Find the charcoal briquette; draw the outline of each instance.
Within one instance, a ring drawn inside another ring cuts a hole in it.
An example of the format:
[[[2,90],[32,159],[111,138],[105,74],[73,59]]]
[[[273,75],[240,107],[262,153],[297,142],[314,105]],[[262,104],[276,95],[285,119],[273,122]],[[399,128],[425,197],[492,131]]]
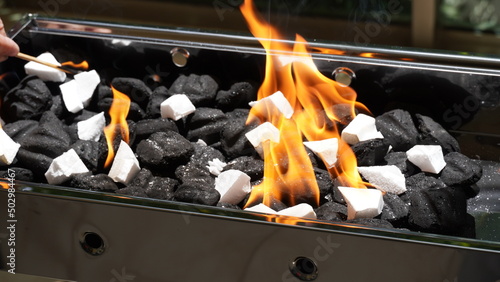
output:
[[[89,170],[95,173],[99,171],[103,166],[108,154],[108,150],[107,146],[103,142],[99,142],[87,140],[77,140],[71,147],[77,154]]]
[[[50,112],[51,110],[58,118],[62,119],[64,115],[67,111],[62,98],[62,95],[56,95],[52,96],[52,104],[50,108]]]
[[[6,178],[4,179],[10,178],[14,178],[15,180],[26,181],[30,182],[34,180],[34,176],[32,171],[28,169],[20,167],[9,167],[9,169],[4,171],[0,171],[0,178]],[[13,173],[14,177],[11,177]]]
[[[146,109],[150,98],[152,94],[152,91],[142,80],[134,78],[126,77],[116,77],[111,81],[111,85],[117,90],[126,95],[134,102],[144,109]]]
[[[315,210],[317,217],[317,219],[321,220],[334,221],[332,222],[345,221],[347,218],[347,208],[346,206],[339,203],[333,202],[327,202],[323,204],[320,207]]]
[[[136,103],[135,102],[131,102],[128,114],[126,118],[129,120],[138,121],[144,119],[146,115],[145,111]],[[101,100],[98,103],[97,107],[99,111],[104,111],[102,112],[108,113],[111,106],[113,102],[113,98],[105,98]]]
[[[429,117],[418,114],[415,115],[418,121],[418,129],[420,132],[420,143],[426,145],[440,145],[443,150],[443,154],[445,155],[451,152],[460,152],[460,148],[457,140],[452,136],[438,123]]]
[[[145,194],[150,198],[169,200],[173,199],[173,194],[178,184],[179,184],[177,180],[171,178],[165,177],[154,176],[151,171],[143,167],[128,186],[131,190],[135,190],[129,187],[136,187],[144,190]]]
[[[333,184],[330,175],[328,171],[320,168],[314,167],[314,171],[320,194],[320,204],[322,204],[328,200],[325,197],[329,194],[331,194],[333,190]]]
[[[409,161],[407,156],[405,152],[389,152],[384,158],[385,161],[387,165],[393,165],[399,168],[405,177],[408,177],[417,173],[421,170],[415,165]]]
[[[383,195],[384,202],[384,206],[380,217],[381,219],[389,221],[393,226],[398,227],[405,227],[409,211],[409,205],[398,196],[392,193],[387,193]]]
[[[33,130],[38,127],[39,124],[38,121],[32,120],[19,120],[14,122],[5,124],[5,126],[3,126],[3,129],[8,136],[14,141],[18,143],[21,143],[28,134]]]
[[[422,172],[406,178],[406,187],[408,192],[417,191],[425,189],[429,189],[433,188],[434,189],[445,188],[448,186],[441,180],[431,176],[428,176],[424,173]]]
[[[136,152],[141,165],[155,171],[173,169],[178,166],[186,163],[194,152],[194,147],[190,142],[177,132],[171,130],[166,132],[158,132],[154,133],[147,139],[141,141],[137,146]]]
[[[451,152],[444,156],[446,164],[445,168],[441,171],[440,179],[449,186],[469,186],[477,182],[481,178],[482,174],[482,166],[478,162],[473,160],[462,154],[457,152]]]
[[[165,101],[167,98],[171,96],[169,93],[168,89],[164,86],[160,86],[156,88],[155,88],[151,96],[148,104],[146,110],[146,117],[152,119],[161,117],[161,106],[160,108],[161,103]]]
[[[356,156],[358,166],[373,166],[380,165],[384,162],[384,158],[389,148],[388,142],[384,139],[370,139],[372,140],[363,141],[356,144],[351,147],[352,150]]]
[[[181,75],[174,81],[169,90],[170,94],[185,94],[193,104],[197,107],[208,106],[212,106],[214,103],[218,88],[218,84],[213,78],[208,75],[202,75],[190,74],[189,76]]]
[[[230,86],[230,90],[221,90],[217,92],[215,100],[215,106],[220,109],[226,112],[234,110],[236,108],[244,108],[248,107],[248,103],[252,101],[256,100],[257,87],[248,82],[238,82]]]
[[[41,117],[38,127],[30,131],[20,143],[23,148],[31,152],[43,154],[51,158],[55,158],[67,151],[70,147],[72,139],[65,129],[64,123],[57,118],[53,112],[47,111]]]
[[[226,203],[224,202],[218,202],[216,206],[222,208],[228,209],[232,209],[241,210],[241,209],[238,205]]]
[[[241,117],[239,118],[229,119],[224,127],[221,132],[220,139],[221,144],[221,148],[225,155],[231,158],[235,158],[239,156],[245,156],[256,155],[256,150],[248,140],[245,135],[248,132],[254,129],[258,125],[245,125],[246,121],[246,117]]]
[[[189,185],[183,184],[178,187],[174,194],[174,200],[182,202],[214,206],[219,202],[220,196],[219,192],[212,187],[209,187],[205,185],[193,185],[191,182]]]
[[[18,152],[16,156],[17,161],[17,165],[26,168],[30,170],[34,173],[35,179],[42,180],[40,181],[45,181],[45,173],[48,169],[53,160],[53,159],[41,153],[37,153],[29,151],[21,147]]]
[[[221,110],[210,108],[200,107],[202,108],[197,108],[195,112],[187,117],[186,121],[186,125],[188,129],[186,134],[186,138],[191,141],[196,141],[200,139],[204,141],[209,145],[218,142],[220,139],[221,131],[225,128],[227,120],[226,116]]]
[[[264,170],[264,162],[261,158],[248,156],[242,156],[234,159],[229,162],[225,168],[224,166],[224,171],[232,169],[241,171],[247,174],[251,179],[251,181],[256,181],[263,178]]]
[[[166,132],[170,130],[178,132],[177,125],[173,121],[169,119],[164,119],[158,118],[156,119],[147,119],[141,120],[136,123],[135,138],[135,142],[139,142],[148,138],[152,134],[156,132]]]
[[[6,122],[10,122],[22,119],[38,119],[45,111],[50,110],[53,101],[51,92],[43,81],[34,76],[28,76],[21,81],[18,86],[15,87],[8,92],[3,99],[2,116]]]
[[[415,145],[417,144],[418,136],[418,132],[413,122],[411,115],[406,111],[398,109],[384,113],[376,118],[376,127],[382,134],[391,146],[394,151],[407,151]]]
[[[70,186],[73,187],[87,190],[105,192],[115,192],[118,188],[117,184],[106,174],[96,174],[94,175],[90,173],[81,173],[83,174],[78,174],[72,177],[70,181]]]
[[[175,176],[180,180],[182,184],[191,183],[207,183],[211,187],[215,187],[215,176],[211,174],[208,168],[209,165],[208,162],[218,158],[220,161],[225,162],[225,158],[223,154],[219,151],[210,146],[202,145],[197,143],[193,143],[194,151],[188,163],[184,165],[179,166],[175,171]]]
[[[129,196],[142,197],[147,198],[147,195],[145,191],[142,187],[132,186],[126,186],[128,187],[121,188],[115,191],[116,194],[129,195]]]

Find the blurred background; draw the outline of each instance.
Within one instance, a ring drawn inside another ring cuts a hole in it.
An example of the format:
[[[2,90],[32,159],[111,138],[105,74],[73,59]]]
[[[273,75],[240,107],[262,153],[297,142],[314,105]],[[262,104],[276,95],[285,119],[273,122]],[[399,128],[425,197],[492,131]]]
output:
[[[308,0],[255,0],[256,4],[269,21],[292,39],[295,32],[302,35],[309,41],[330,41],[364,45],[372,44],[403,47],[421,47],[435,49],[480,53],[492,56],[500,55],[500,0],[363,0],[359,1],[345,0],[314,1]],[[26,13],[35,13],[50,17],[105,21],[128,24],[134,24],[164,27],[174,27],[193,28],[220,32],[249,33],[238,7],[244,0],[21,0],[0,0],[0,16],[8,29]]]

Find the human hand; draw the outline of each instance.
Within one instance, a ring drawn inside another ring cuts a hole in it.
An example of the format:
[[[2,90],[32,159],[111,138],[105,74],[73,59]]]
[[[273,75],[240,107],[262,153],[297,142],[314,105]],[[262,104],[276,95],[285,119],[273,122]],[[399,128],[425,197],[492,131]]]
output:
[[[11,39],[6,36],[5,28],[1,19],[0,20],[0,62],[4,61],[10,56],[14,56],[18,54],[19,52],[19,46]]]

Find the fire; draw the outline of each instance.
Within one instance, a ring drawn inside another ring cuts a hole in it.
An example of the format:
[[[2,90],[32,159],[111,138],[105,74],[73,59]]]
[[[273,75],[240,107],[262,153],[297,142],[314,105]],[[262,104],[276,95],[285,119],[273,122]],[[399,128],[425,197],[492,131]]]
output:
[[[337,105],[348,107],[348,118],[353,119],[356,115],[356,110],[369,113],[368,109],[362,104],[356,101],[356,94],[354,90],[328,78],[321,74],[314,63],[307,46],[306,40],[297,34],[295,44],[286,43],[277,30],[261,18],[251,0],[245,0],[240,8],[252,33],[260,42],[266,50],[266,71],[264,80],[258,93],[259,100],[279,91],[283,93],[294,110],[293,116],[288,120],[278,111],[272,109],[252,108],[246,123],[269,121],[280,130],[280,143],[268,141],[264,148],[264,161],[265,165],[263,182],[253,188],[247,206],[251,206],[261,201],[269,207],[275,199],[290,206],[305,202],[315,206],[319,206],[319,191],[312,164],[302,143],[304,138],[310,141],[316,141],[336,137],[339,141],[339,159],[336,166],[329,168],[329,172],[344,186],[364,188],[365,185],[357,171],[356,157],[348,145],[340,139],[340,127],[345,120],[345,113],[339,113]]]
[[[89,65],[87,61],[83,61],[80,63],[78,63],[78,64],[71,61],[69,61],[61,63],[62,66],[67,66],[79,69],[83,69],[85,70],[89,69]]]
[[[108,155],[105,163],[105,167],[109,167],[113,160],[115,155],[114,150],[114,141],[116,137],[118,131],[119,131],[122,139],[127,143],[129,143],[129,129],[128,124],[126,118],[128,114],[130,107],[131,102],[129,97],[112,87],[113,97],[113,101],[111,106],[109,110],[110,119],[110,123],[104,129],[104,133],[106,137],[108,148]]]

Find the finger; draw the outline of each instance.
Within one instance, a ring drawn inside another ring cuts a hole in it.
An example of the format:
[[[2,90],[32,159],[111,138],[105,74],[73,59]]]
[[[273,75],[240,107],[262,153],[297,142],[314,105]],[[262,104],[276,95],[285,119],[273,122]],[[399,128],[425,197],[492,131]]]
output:
[[[5,36],[0,36],[0,55],[3,56],[16,56],[19,52],[19,46],[11,39]]]
[[[0,19],[0,35],[6,36],[6,34],[5,27],[1,18]]]

